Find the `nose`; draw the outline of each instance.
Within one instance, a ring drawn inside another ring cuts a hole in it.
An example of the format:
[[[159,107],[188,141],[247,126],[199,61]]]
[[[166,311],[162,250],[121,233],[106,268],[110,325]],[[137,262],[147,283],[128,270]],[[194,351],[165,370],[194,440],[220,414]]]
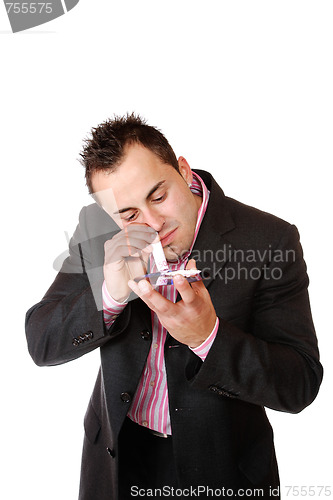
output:
[[[164,219],[163,215],[153,210],[148,210],[143,213],[142,214],[143,222],[153,228],[155,231],[160,232],[163,227],[165,223],[165,219]]]

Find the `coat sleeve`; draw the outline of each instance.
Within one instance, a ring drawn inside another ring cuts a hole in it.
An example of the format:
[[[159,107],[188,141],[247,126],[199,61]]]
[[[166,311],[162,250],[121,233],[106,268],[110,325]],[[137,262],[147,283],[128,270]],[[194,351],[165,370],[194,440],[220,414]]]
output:
[[[286,250],[293,255],[293,259],[283,259],[279,262],[266,263],[266,275],[259,281],[251,298],[251,313],[244,323],[244,327],[237,322],[220,317],[219,331],[205,361],[196,372],[189,372],[188,376],[193,386],[212,391],[219,397],[237,398],[247,402],[277,410],[295,413],[300,411],[312,402],[316,396],[322,379],[323,371],[320,363],[315,331],[312,319],[308,295],[308,278],[298,232],[295,226],[289,225],[281,238],[277,249],[281,255],[287,255]]]
[[[87,221],[89,217],[89,207],[84,207],[80,213],[79,224],[70,242],[69,251],[69,257],[65,260],[59,273],[41,301],[29,309],[26,315],[26,334],[29,352],[36,364],[40,366],[61,364],[79,357],[106,343],[111,337],[121,332],[125,326],[129,316],[126,307],[109,330],[105,327],[103,316],[103,311],[97,306],[97,302],[101,302],[103,275],[94,271],[91,255],[92,245],[97,242],[101,246],[101,237],[105,239],[104,231],[94,231],[101,233],[93,238],[88,237]],[[95,281],[90,277],[96,275]]]

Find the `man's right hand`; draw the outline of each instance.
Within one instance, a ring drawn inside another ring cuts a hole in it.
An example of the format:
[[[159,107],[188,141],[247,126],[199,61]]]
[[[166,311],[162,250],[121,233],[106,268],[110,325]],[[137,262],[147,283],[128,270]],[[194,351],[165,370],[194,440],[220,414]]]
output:
[[[151,243],[155,240],[157,241],[157,232],[149,226],[144,224],[129,224],[111,239],[105,242],[104,247],[105,256],[104,261],[104,276],[106,283],[107,290],[113,299],[119,302],[125,301],[130,294],[131,290],[128,286],[128,281],[146,273],[148,258],[152,250]]]

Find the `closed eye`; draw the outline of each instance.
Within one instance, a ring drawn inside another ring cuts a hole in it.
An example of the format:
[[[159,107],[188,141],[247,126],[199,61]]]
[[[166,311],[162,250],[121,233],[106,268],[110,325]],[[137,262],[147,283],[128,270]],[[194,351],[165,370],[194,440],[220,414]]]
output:
[[[158,202],[156,203],[163,201],[166,197],[166,193],[163,194],[163,195],[153,199],[152,202]]]
[[[124,218],[123,220],[126,220],[124,221],[129,222],[135,220],[135,219],[137,216],[137,212],[134,213],[129,216]]]
[[[164,192],[162,195],[155,198],[151,199],[151,203],[161,203],[165,200],[167,196],[167,192]],[[138,211],[136,211],[132,213],[128,216],[123,218],[124,221],[127,222],[131,222],[135,220],[138,216]],[[124,210],[125,213],[127,210]],[[129,210],[131,209],[127,209]],[[123,212],[122,210],[121,212]]]

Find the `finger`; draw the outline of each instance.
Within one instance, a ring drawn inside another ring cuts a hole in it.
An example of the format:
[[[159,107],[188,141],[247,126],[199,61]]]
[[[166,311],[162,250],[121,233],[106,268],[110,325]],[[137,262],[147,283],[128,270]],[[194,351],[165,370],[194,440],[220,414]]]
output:
[[[148,296],[152,288],[150,284],[147,280],[142,279],[138,283],[133,280],[129,280],[128,285],[137,295],[141,297],[146,296],[148,299]]]
[[[152,309],[151,305],[147,296],[145,295],[147,294],[149,290],[144,287],[146,286],[142,283],[144,282],[148,284],[146,285],[149,285],[148,281],[144,280],[140,280],[140,287],[139,284],[133,280],[129,280],[128,283],[129,288],[139,297],[147,304],[150,309]]]
[[[136,246],[141,249],[141,250],[150,246],[151,242],[155,240],[156,236],[157,233],[154,234],[150,233],[146,233],[142,231],[129,231],[128,227],[125,227],[124,231],[126,243],[129,249],[132,246]]]
[[[129,238],[128,231],[127,227],[125,227],[125,231],[124,231],[125,233],[126,243],[128,251],[128,255],[130,256],[132,255],[131,250],[130,240]]]
[[[112,239],[105,241],[105,248],[115,248],[119,245],[125,244],[129,242],[131,245],[136,244],[142,248],[149,246],[151,244],[152,238],[147,238],[144,234],[140,233],[130,233],[125,231],[115,235]]]
[[[188,304],[192,303],[195,299],[196,298],[196,294],[189,283],[188,283],[187,279],[180,275],[176,275],[174,278],[174,283],[175,287],[180,294],[182,299],[184,303]]]
[[[124,245],[122,246],[118,246],[116,250],[111,250],[106,252],[105,255],[105,261],[108,263],[116,262],[120,260],[128,259],[132,257],[136,258],[141,257],[141,251],[136,248],[136,247]]]
[[[128,283],[128,285],[152,310],[158,314],[168,315],[169,314],[171,315],[174,311],[174,304],[151,287],[150,283],[146,280],[142,280],[138,283],[134,282],[131,279]]]
[[[121,244],[126,244],[128,248],[135,247],[136,247],[137,250],[142,251],[146,253],[151,254],[153,250],[153,248],[150,242],[145,239],[141,238],[140,239],[140,235],[134,237],[131,235],[127,235],[126,239],[121,241]]]
[[[196,263],[195,259],[190,259],[187,264],[185,269],[197,269]]]
[[[201,290],[206,288],[201,278],[197,281],[195,281],[191,283],[191,286],[192,288],[196,293],[201,291],[199,290]],[[197,269],[196,263],[195,259],[190,259],[187,264],[186,267],[186,269]]]
[[[147,225],[138,224],[130,223],[125,227],[123,231],[128,233],[130,235],[134,235],[137,237],[141,237],[148,240],[150,242],[156,241],[156,237],[158,240],[158,233],[151,227]]]
[[[111,240],[105,244],[105,254],[107,259],[111,261],[116,260],[130,256],[138,256],[141,252],[150,253],[152,252],[147,252],[147,244],[144,240],[134,239],[135,238],[130,239],[122,237],[122,238],[115,241]]]
[[[144,241],[146,246],[152,243],[156,238],[157,233],[149,227],[149,231],[147,231],[147,226],[141,226],[143,227],[138,229],[136,228],[131,228],[130,226],[126,226],[123,230],[119,232],[115,235],[113,237],[109,242],[125,241],[139,240]]]

